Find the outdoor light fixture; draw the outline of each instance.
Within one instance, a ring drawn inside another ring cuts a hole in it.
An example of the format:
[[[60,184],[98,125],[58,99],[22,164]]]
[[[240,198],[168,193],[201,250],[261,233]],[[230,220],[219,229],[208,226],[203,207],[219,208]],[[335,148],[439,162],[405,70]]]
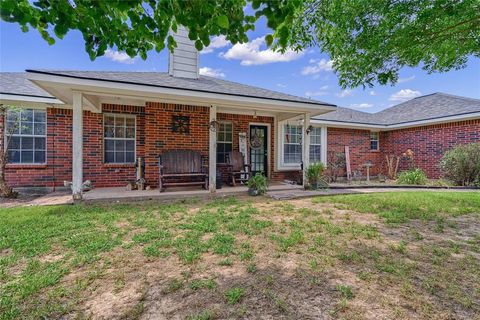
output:
[[[308,134],[313,130],[313,126],[311,125],[306,128],[306,133]]]
[[[209,124],[209,128],[212,132],[216,132],[218,130],[219,126],[220,125],[218,121],[214,120],[211,120]]]

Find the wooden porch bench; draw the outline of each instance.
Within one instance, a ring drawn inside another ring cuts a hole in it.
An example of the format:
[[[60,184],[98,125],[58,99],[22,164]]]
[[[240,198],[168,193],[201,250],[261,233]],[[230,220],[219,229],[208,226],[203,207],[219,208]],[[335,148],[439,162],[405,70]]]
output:
[[[203,165],[203,156],[198,152],[190,150],[176,150],[170,151],[164,153],[159,156],[159,186],[160,192],[163,192],[167,186],[186,186],[199,185],[206,189],[208,188],[208,180],[207,167]]]

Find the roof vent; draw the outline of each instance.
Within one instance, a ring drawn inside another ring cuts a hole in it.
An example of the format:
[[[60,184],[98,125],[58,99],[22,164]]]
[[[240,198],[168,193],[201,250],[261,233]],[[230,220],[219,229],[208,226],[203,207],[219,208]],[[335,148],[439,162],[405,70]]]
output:
[[[178,46],[173,51],[169,53],[169,76],[195,79],[199,79],[199,55],[198,51],[195,47],[194,42],[188,38],[188,32],[186,28],[179,25],[176,33],[171,32]]]

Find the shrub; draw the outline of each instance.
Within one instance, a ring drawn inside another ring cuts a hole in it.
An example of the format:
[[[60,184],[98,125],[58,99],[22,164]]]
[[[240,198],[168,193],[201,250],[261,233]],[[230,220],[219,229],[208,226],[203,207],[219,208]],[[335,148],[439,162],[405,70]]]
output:
[[[464,186],[475,185],[480,186],[480,143],[470,143],[472,144],[458,145],[445,153],[440,162],[441,167],[445,177],[446,178],[454,182],[455,184]]]
[[[413,169],[401,172],[398,176],[397,182],[400,184],[421,185],[426,184],[427,180],[427,177],[423,170],[416,168],[417,169]]]
[[[253,176],[248,180],[247,185],[249,189],[256,190],[256,194],[264,194],[267,190],[268,185],[267,182],[267,178],[263,175],[260,173],[258,173],[254,176]]]
[[[306,174],[308,182],[310,186],[310,188],[317,189],[320,185],[325,188],[326,184],[322,178],[322,176],[325,170],[325,166],[322,162],[318,162],[310,165],[307,170]]]

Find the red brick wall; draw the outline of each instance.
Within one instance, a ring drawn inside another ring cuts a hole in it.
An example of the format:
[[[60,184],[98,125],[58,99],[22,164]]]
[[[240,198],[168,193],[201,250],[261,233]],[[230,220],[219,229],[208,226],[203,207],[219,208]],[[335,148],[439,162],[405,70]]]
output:
[[[47,165],[35,165],[7,164],[6,177],[8,183],[14,187],[52,187],[63,185],[64,180],[71,181],[71,173],[72,153],[71,149],[72,143],[71,116],[71,111],[69,110],[48,108],[47,111]],[[1,134],[3,137],[3,129]],[[3,128],[3,121],[1,127]]]
[[[473,120],[419,127],[390,131],[385,133],[385,137],[382,149],[385,154],[391,154],[400,155],[408,149],[412,149],[415,153],[414,160],[414,165],[425,171],[430,178],[437,178],[441,176],[441,171],[439,167],[439,162],[444,153],[455,145],[471,143],[480,141],[480,119]],[[407,161],[401,161],[400,166],[400,170],[406,169],[407,165]]]
[[[15,187],[45,187],[52,188],[64,185],[64,181],[71,181],[72,177],[72,110],[47,108],[47,163],[43,165],[7,164],[6,177],[8,182]],[[84,180],[91,180],[95,187],[125,186],[128,181],[135,181],[135,169],[133,165],[103,164],[103,114],[93,113],[84,111]],[[103,112],[135,114],[137,125],[137,156],[144,156],[144,108],[140,107],[116,105],[103,105]],[[1,127],[3,128],[3,121]]]
[[[376,175],[381,170],[382,154],[382,147],[384,139],[383,133],[380,136],[380,151],[374,151],[370,150],[370,131],[368,130],[349,129],[339,128],[333,128],[329,127],[327,130],[327,153],[333,152],[344,153],[345,151],[345,146],[349,146],[351,168],[352,172],[358,169],[365,177],[366,171],[364,165],[367,161],[371,161],[374,164],[370,171],[372,175]]]
[[[168,103],[152,103],[146,103],[145,112],[145,156],[146,168],[145,172],[147,183],[155,187],[158,187],[158,156],[163,152],[178,149],[198,150],[205,157],[205,161],[204,165],[208,165],[209,127],[209,108],[207,107],[167,104]],[[190,133],[186,134],[172,132],[171,127],[173,115],[184,116],[188,116],[190,121]]]
[[[369,160],[373,162],[372,175],[377,174],[381,169],[385,154],[400,154],[410,147],[415,153],[415,164],[427,172],[430,177],[437,177],[441,174],[437,164],[444,152],[458,143],[480,142],[480,120],[467,121],[383,132],[380,136],[380,152],[370,151],[369,130],[328,128],[328,151],[344,152],[344,145],[350,146],[351,166],[353,170],[361,170],[365,175],[364,163]],[[158,156],[163,152],[175,149],[184,149],[197,150],[205,156],[205,165],[208,165],[209,117],[208,107],[177,105],[162,103],[147,103],[145,107],[114,105],[103,105],[104,113],[124,113],[136,115],[136,143],[137,157],[144,157],[146,162],[146,181],[153,186],[158,185]],[[14,187],[46,187],[63,186],[63,180],[71,181],[72,145],[72,110],[47,108],[47,165],[7,165],[6,177],[8,182]],[[84,111],[84,179],[90,179],[96,187],[121,186],[135,179],[135,169],[133,165],[103,164],[103,115]],[[269,165],[270,177],[275,180],[288,179],[295,180],[299,175],[298,171],[274,172],[274,164],[276,156],[274,119],[270,117],[226,114],[219,113],[218,120],[232,121],[234,134],[233,150],[238,150],[238,132],[248,132],[249,123],[270,123],[270,161]],[[172,115],[188,116],[190,120],[190,134],[184,134],[171,132]],[[0,118],[0,135],[3,135],[3,120]],[[406,163],[401,163],[401,168],[405,167]]]

